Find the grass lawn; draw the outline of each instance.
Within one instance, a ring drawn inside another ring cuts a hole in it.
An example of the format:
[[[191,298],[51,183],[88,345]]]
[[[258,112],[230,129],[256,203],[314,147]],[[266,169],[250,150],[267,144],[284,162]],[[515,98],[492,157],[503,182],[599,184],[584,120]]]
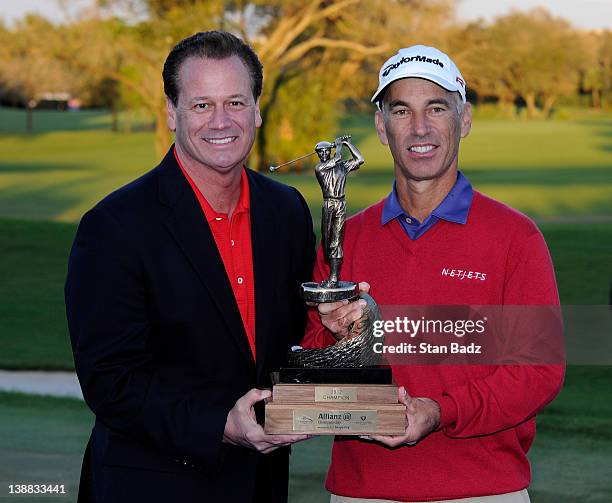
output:
[[[105,195],[139,175],[155,164],[151,133],[118,134],[107,131],[94,131],[72,132],[62,131],[30,136],[24,135],[0,135],[0,148],[3,153],[0,163],[0,216],[7,218],[17,218],[39,220],[78,221],[83,213]]]
[[[537,433],[535,443],[529,455],[532,465],[532,483],[530,492],[533,501],[538,503],[601,502],[612,501],[612,462],[612,401],[610,397],[610,383],[612,379],[612,367],[568,367],[564,388],[555,401],[537,417]]]
[[[0,368],[42,368],[53,369],[73,367],[65,318],[63,295],[63,285],[69,248],[75,233],[76,225],[48,222],[1,220],[0,225],[0,277],[0,317],[2,321],[0,331]]]
[[[608,502],[612,500],[612,463],[612,403],[609,399],[609,384],[612,377],[612,367],[569,367],[564,389],[558,398],[538,416],[538,435],[530,454],[533,476],[530,492],[533,503],[559,503]],[[41,501],[20,496],[4,500],[9,483],[32,483],[51,482],[65,485],[69,494],[60,501],[75,501],[75,494],[84,447],[93,423],[93,417],[82,402],[76,400],[30,396],[0,392],[0,501]],[[329,461],[330,437],[320,437],[294,446],[291,464],[290,503],[315,503],[329,501],[323,483]]]
[[[93,416],[81,401],[70,399],[44,397],[11,393],[0,393],[0,501],[14,501],[21,502],[42,501],[41,497],[29,497],[25,495],[8,495],[8,484],[64,484],[67,493],[64,497],[60,495],[46,496],[47,500],[76,502],[76,498],[82,457],[89,433],[93,425]]]
[[[58,131],[80,131],[105,129],[110,130],[112,126],[112,115],[106,110],[100,109],[98,110],[84,110],[64,112],[49,110],[34,110],[32,117],[33,133],[37,134]],[[26,133],[26,114],[24,110],[12,108],[0,107],[0,133],[13,134]],[[151,129],[152,125],[150,120],[143,111],[127,111],[118,113],[118,128],[125,129],[129,123],[133,130]]]
[[[489,121],[476,122],[471,133],[461,144],[459,166],[477,189],[535,218],[569,217],[601,215],[612,216],[612,117],[606,119],[569,122],[523,122]],[[347,184],[347,198],[350,214],[383,198],[390,192],[392,180],[392,159],[388,150],[380,144],[367,119],[361,117],[347,125],[346,131],[356,131],[355,138],[366,159],[362,168],[353,175]],[[311,173],[295,174],[279,173],[276,177],[299,188],[308,200],[321,200],[320,190]]]
[[[560,122],[484,121],[476,122],[470,136],[462,143],[460,165],[477,188],[535,217],[612,215],[612,116],[603,115],[596,119]],[[86,210],[111,191],[143,173],[156,164],[152,133],[119,134],[90,128],[85,123],[79,131],[54,131],[32,135],[18,134],[0,134],[0,218],[13,218],[42,220],[77,221]],[[378,141],[369,117],[357,116],[344,121],[343,130],[353,134],[366,159],[366,164],[352,177],[347,186],[349,212],[353,212],[382,198],[389,192],[392,178],[390,153]],[[299,188],[308,200],[319,206],[320,190],[311,172],[300,174],[278,173],[275,177]],[[65,121],[74,114],[55,114]]]

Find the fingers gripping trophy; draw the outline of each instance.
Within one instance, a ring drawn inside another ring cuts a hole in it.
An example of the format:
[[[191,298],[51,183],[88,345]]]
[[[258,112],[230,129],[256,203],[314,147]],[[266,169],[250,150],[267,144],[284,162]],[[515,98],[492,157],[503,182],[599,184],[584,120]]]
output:
[[[345,187],[348,173],[357,170],[363,164],[364,159],[361,153],[351,141],[351,136],[345,135],[337,138],[333,144],[324,140],[316,144],[315,151],[320,161],[315,168],[316,177],[321,187],[323,197],[321,227],[322,245],[324,254],[330,266],[330,276],[321,283],[305,283],[302,287],[302,294],[305,300],[311,302],[328,302],[354,298],[358,295],[358,286],[355,282],[339,281],[339,275],[343,258],[342,245],[346,215]],[[351,155],[350,159],[342,159],[343,146],[347,148]],[[334,156],[330,156],[333,147],[335,149]]]

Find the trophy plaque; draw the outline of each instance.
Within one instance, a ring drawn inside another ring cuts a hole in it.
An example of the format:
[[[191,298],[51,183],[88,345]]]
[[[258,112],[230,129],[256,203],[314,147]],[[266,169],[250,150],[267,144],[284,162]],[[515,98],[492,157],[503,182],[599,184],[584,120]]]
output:
[[[371,296],[360,292],[357,283],[338,279],[343,257],[342,245],[346,212],[345,189],[347,173],[359,169],[365,159],[352,143],[350,136],[344,135],[331,142],[322,141],[316,144],[315,151],[320,161],[314,169],[323,194],[321,229],[323,251],[330,267],[330,276],[320,283],[308,282],[301,285],[301,296],[308,304],[364,299],[367,304],[361,317],[349,329],[348,335],[332,346],[316,349],[293,348],[288,357],[288,366],[272,374],[273,387],[272,397],[266,401],[264,432],[272,434],[362,435],[366,434],[397,435],[405,433],[405,406],[398,402],[398,388],[392,381],[391,368],[380,368],[380,355],[373,353],[374,336],[373,331],[374,322],[380,319],[380,311]],[[352,158],[342,160],[342,150],[346,146]],[[270,167],[271,172],[277,170],[279,166]],[[332,147],[336,152],[331,156]]]

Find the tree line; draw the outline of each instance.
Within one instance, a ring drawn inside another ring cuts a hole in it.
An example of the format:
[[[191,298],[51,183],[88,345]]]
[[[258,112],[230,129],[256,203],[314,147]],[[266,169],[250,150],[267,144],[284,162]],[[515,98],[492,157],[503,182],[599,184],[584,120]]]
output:
[[[312,148],[312,143],[336,130],[336,122],[345,109],[368,109],[367,101],[377,83],[379,66],[397,48],[418,43],[436,46],[453,57],[467,80],[470,101],[477,103],[492,102],[507,115],[517,114],[517,107],[525,107],[527,117],[549,117],[559,99],[578,99],[594,108],[609,107],[612,94],[612,31],[583,31],[543,9],[511,13],[491,21],[459,22],[455,16],[455,0],[238,0],[97,0],[95,7],[68,22],[55,24],[39,16],[27,16],[10,27],[0,24],[0,102],[31,108],[43,92],[66,92],[79,97],[85,106],[116,109],[145,108],[155,122],[155,144],[159,155],[165,151],[172,140],[166,126],[161,67],[168,52],[181,39],[197,31],[222,28],[240,36],[253,46],[264,64],[264,92],[260,103],[264,124],[258,134],[252,165],[262,167],[271,162],[282,162]]]

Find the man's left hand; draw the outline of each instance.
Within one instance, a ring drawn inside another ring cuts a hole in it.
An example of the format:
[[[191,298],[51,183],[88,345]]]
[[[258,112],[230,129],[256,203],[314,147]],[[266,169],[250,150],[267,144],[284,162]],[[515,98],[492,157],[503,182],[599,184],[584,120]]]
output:
[[[389,447],[396,447],[402,445],[413,445],[433,431],[439,426],[440,420],[440,408],[437,402],[428,398],[422,397],[410,397],[403,386],[399,388],[399,402],[406,404],[406,430],[404,435],[396,435],[392,436],[378,435],[360,436],[364,439],[379,442]]]

